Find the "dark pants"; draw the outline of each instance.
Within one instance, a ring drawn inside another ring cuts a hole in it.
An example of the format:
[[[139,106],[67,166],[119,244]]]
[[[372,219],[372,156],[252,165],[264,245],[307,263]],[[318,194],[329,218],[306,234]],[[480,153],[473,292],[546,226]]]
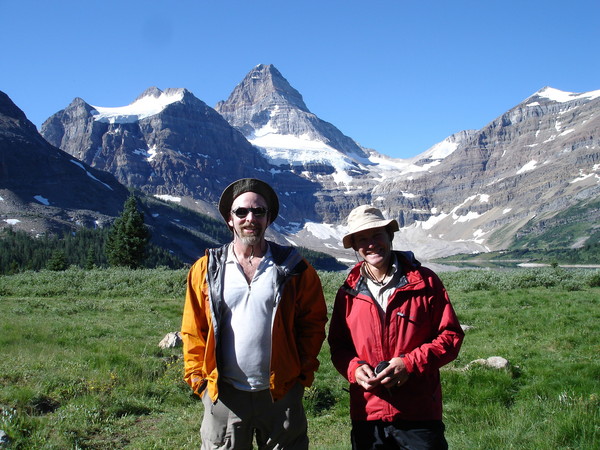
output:
[[[398,449],[421,450],[445,450],[449,448],[444,435],[445,426],[442,421],[396,421],[392,422],[376,421],[353,421],[351,436],[353,450],[373,450],[378,449],[387,450]]]

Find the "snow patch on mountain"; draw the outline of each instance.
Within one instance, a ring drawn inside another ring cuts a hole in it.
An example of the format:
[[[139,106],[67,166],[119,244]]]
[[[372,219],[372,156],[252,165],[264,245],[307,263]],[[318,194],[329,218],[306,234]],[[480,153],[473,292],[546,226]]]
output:
[[[455,152],[462,142],[475,132],[471,130],[466,130],[453,135],[436,144],[422,153],[410,159],[392,159],[388,157],[378,155],[374,152],[370,155],[370,159],[373,163],[377,164],[382,173],[377,177],[378,181],[382,181],[388,176],[397,177],[428,172],[432,168],[441,164],[443,160]],[[394,173],[390,173],[393,169]],[[410,177],[407,179],[414,179]]]
[[[582,169],[579,170],[579,176],[576,178],[570,181],[570,184],[573,184],[584,181],[591,178],[596,178],[597,182],[599,182],[600,184],[600,174],[594,172],[599,172],[600,170],[600,164],[595,164],[591,169],[591,173],[587,173]]]
[[[591,91],[583,93],[575,93],[563,91],[549,87],[544,88],[536,94],[540,97],[548,99],[559,103],[563,103],[575,100],[586,99],[592,100],[600,97],[600,90]],[[526,106],[534,106],[532,103]]]
[[[517,174],[520,174],[534,170],[537,166],[537,161],[535,160],[531,160],[523,166],[517,171]]]
[[[268,124],[255,132],[253,136],[248,139],[250,143],[261,149],[263,154],[269,161],[272,165],[303,165],[309,163],[328,163],[334,167],[342,169],[349,168],[352,164],[350,160],[342,154],[330,146],[321,141],[309,139],[307,135],[300,136],[279,134]]]
[[[307,133],[299,136],[287,134],[279,134],[275,128],[269,122],[262,128],[254,131],[253,135],[248,137],[249,142],[259,149],[265,158],[274,166],[305,166],[309,164],[321,164],[333,167],[336,171],[332,176],[336,184],[348,186],[352,183],[352,178],[347,171],[356,168],[356,164],[352,159],[320,140],[311,139]]]
[[[453,214],[454,223],[453,224],[469,222],[469,221],[474,220],[480,217],[482,215],[481,214],[471,211],[469,211],[469,212],[463,215]]]
[[[485,243],[485,239],[483,239],[487,233],[480,229],[476,229],[478,230],[474,230],[473,234],[474,242],[478,243],[479,244],[483,244]]]
[[[183,198],[166,194],[162,194],[158,195],[155,195],[153,196],[164,201],[179,203],[183,200],[181,199]]]
[[[369,157],[369,161],[375,165],[380,169],[387,171],[404,171],[411,164],[410,160],[402,159],[396,159],[388,157],[383,155],[372,153]]]
[[[413,227],[417,228],[421,228],[425,230],[429,230],[450,215],[445,213],[441,213],[439,214],[430,216],[426,221],[415,221],[413,225],[412,225],[407,228]]]
[[[158,114],[164,110],[168,105],[182,100],[185,92],[181,89],[174,89],[162,92],[157,96],[148,95],[140,98],[127,106],[117,107],[103,107],[91,105],[96,111],[91,111],[96,121],[114,124],[133,123],[145,118]]]
[[[76,165],[85,171],[86,175],[95,181],[99,182],[110,190],[112,191],[113,189],[112,187],[105,183],[101,181],[93,175],[87,170],[83,164],[78,161],[74,160],[70,160],[70,162]]]
[[[421,157],[426,155],[432,159],[436,159],[440,160],[445,158],[451,154],[457,149],[459,144],[456,142],[452,142],[445,140],[437,144],[436,144],[427,151]]]
[[[148,149],[147,156],[147,158],[146,158],[148,162],[152,162],[156,157],[159,152],[157,150],[157,146],[155,145]]]
[[[346,227],[342,226],[324,223],[307,222],[304,226],[304,230],[308,231],[310,233],[314,236],[319,239],[326,240],[332,238],[337,241],[341,241],[342,237],[346,232]]]

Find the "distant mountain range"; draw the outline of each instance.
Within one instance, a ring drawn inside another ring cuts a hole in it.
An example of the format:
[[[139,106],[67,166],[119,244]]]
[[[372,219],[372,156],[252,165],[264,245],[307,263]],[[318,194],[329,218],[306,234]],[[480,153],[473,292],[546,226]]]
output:
[[[46,234],[59,234],[85,227],[92,228],[109,226],[121,212],[125,201],[130,194],[128,188],[116,180],[112,174],[91,167],[82,161],[53,146],[43,139],[34,126],[4,92],[0,92],[0,227],[11,227],[38,236]],[[184,261],[191,261],[204,251],[207,246],[215,245],[224,234],[218,227],[225,229],[220,222],[182,208],[174,208],[170,203],[140,194],[139,209],[144,213],[146,222],[150,228],[153,242],[174,252]],[[202,228],[211,228],[210,234],[203,233]]]
[[[477,252],[507,248],[517,236],[549,228],[558,214],[574,206],[582,207],[600,195],[600,90],[576,95],[545,87],[480,129],[459,132],[412,159],[394,159],[364,147],[310,112],[303,99],[273,65],[258,65],[235,87],[228,99],[211,108],[186,89],[148,89],[129,105],[118,108],[95,107],[78,98],[45,121],[39,133],[5,94],[0,100],[0,224],[30,228],[26,217],[64,216],[64,223],[103,226],[116,212],[129,186],[156,198],[217,218],[216,203],[223,188],[238,177],[258,177],[274,185],[282,204],[280,216],[272,228],[271,238],[327,252],[342,259],[353,257],[340,244],[348,212],[357,205],[371,203],[381,208],[388,217],[397,219],[402,226],[394,241],[396,248],[412,249],[422,260],[462,252]],[[589,213],[569,245],[583,245],[591,230]],[[28,204],[29,212],[23,215],[12,205],[15,197]],[[50,159],[64,161],[60,170],[51,170]],[[190,246],[188,260],[207,243]],[[203,232],[190,223],[190,239]],[[176,251],[187,245],[180,239]],[[175,216],[163,219],[174,225]],[[65,195],[54,194],[58,185]],[[169,246],[167,233],[164,244]]]

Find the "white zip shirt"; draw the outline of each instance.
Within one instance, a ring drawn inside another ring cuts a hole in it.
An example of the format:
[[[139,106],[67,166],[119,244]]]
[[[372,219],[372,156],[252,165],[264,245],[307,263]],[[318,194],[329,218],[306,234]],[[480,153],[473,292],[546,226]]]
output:
[[[221,359],[220,376],[239,390],[254,391],[268,389],[270,381],[270,366],[272,339],[272,326],[274,314],[274,290],[276,271],[269,247],[260,263],[252,280],[249,284],[233,252],[233,245],[230,245],[225,266],[223,293],[224,300],[220,340],[220,353]]]

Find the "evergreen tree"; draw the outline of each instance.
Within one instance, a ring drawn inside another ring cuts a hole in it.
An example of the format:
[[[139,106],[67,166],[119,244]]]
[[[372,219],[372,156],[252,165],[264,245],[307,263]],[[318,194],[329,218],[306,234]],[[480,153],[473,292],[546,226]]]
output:
[[[95,260],[95,256],[94,249],[90,247],[86,256],[85,268],[86,270],[90,270],[96,267]]]
[[[48,270],[55,271],[65,271],[68,267],[66,255],[63,250],[56,250],[52,255],[52,256],[48,261],[46,267]]]
[[[124,204],[124,209],[120,216],[116,219],[110,230],[106,243],[105,250],[108,261],[111,266],[124,266],[132,268],[138,268],[143,264],[146,254],[146,250],[149,240],[149,231],[147,227],[144,223],[144,217],[142,212],[138,211],[136,198],[132,193]]]

